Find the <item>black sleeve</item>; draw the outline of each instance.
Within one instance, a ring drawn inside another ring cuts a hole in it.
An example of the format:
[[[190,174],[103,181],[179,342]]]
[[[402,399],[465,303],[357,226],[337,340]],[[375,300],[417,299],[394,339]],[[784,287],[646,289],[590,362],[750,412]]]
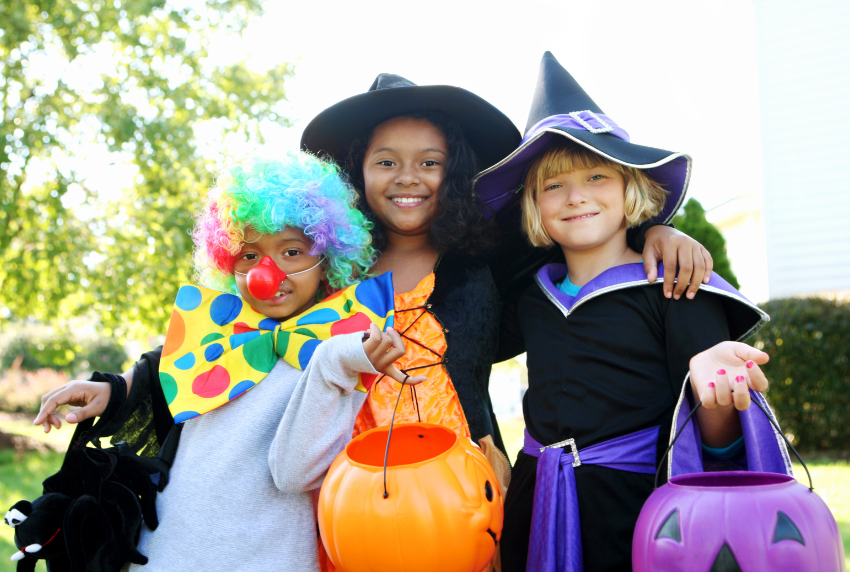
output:
[[[121,376],[96,372],[92,377],[93,381],[109,382],[113,385],[109,403],[100,419],[93,429],[93,434],[100,436],[111,436],[111,443],[127,442],[131,449],[144,457],[153,457],[157,455],[161,446],[174,424],[159,382],[159,366],[162,350],[162,346],[142,355],[134,366],[133,377],[129,395],[126,391],[126,384]]]
[[[673,387],[674,395],[678,395],[689,369],[689,361],[695,355],[719,343],[730,339],[729,328],[725,308],[720,296],[702,290],[692,301],[684,297],[679,300],[664,299],[666,304],[665,323],[668,369]],[[660,295],[661,289],[657,289]]]
[[[500,319],[499,345],[496,361],[500,362],[525,352],[517,321],[517,304],[522,293],[532,284],[535,273],[546,264],[564,261],[560,248],[540,248],[531,246],[520,226],[519,219],[499,220],[497,239],[497,246],[487,255],[487,262],[502,301],[502,313]]]
[[[651,228],[658,225],[662,225],[662,223],[648,221],[628,229],[626,234],[627,246],[637,253],[642,253],[644,249],[646,240],[645,237],[646,232]],[[674,228],[672,224],[663,224],[663,226],[667,226]]]
[[[498,290],[503,299],[516,298],[527,288],[537,270],[544,265],[556,261],[563,261],[563,254],[559,248],[546,249],[531,246],[524,234],[518,229],[508,228],[500,228],[497,245],[486,257]]]
[[[518,300],[512,300],[503,302],[500,319],[498,346],[495,362],[498,363],[512,358],[525,352],[525,344],[518,319],[519,313]]]

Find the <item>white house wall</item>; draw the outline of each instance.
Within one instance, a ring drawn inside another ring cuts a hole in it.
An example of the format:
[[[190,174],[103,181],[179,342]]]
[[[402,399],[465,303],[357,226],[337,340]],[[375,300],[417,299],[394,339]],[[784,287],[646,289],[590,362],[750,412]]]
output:
[[[850,2],[843,0],[755,0],[759,66],[759,78],[764,178],[764,208],[769,269],[769,293],[772,298],[825,291],[850,289],[850,31]],[[738,116],[729,126],[733,129],[747,129],[747,118]]]

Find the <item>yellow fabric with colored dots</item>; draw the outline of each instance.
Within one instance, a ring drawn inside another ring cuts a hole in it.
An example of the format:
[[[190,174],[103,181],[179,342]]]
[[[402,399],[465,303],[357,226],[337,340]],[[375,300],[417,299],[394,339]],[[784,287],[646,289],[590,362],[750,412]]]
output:
[[[320,342],[335,335],[369,330],[371,322],[383,330],[394,323],[392,276],[388,273],[341,290],[297,316],[282,323],[262,315],[238,296],[187,284],[181,285],[173,309],[160,364],[160,382],[171,413],[177,424],[220,407],[253,387],[265,378],[280,357],[296,368],[303,371]],[[356,389],[366,392],[374,377],[362,376]]]
[[[468,424],[452,382],[442,362],[446,349],[446,339],[442,326],[433,314],[422,308],[426,303],[434,288],[435,275],[433,271],[421,281],[412,292],[395,295],[395,329],[405,336],[406,354],[395,363],[396,367],[412,376],[425,374],[428,379],[415,387],[415,400],[413,388],[405,389],[399,402],[395,423],[409,423],[419,421],[420,414],[422,422],[440,424],[450,429],[460,436],[470,437]],[[374,383],[356,420],[354,432],[355,436],[372,428],[390,425],[401,384],[384,375],[378,383]],[[420,412],[417,416],[417,403]]]

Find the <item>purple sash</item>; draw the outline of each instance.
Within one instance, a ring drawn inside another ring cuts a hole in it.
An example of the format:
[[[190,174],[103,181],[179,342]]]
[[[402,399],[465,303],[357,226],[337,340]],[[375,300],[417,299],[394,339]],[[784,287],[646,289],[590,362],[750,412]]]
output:
[[[560,446],[569,445],[572,449],[571,453],[561,448],[544,447],[525,432],[524,453],[538,458],[536,480],[527,568],[536,572],[583,572],[580,523],[576,489],[574,467],[583,464],[598,465],[619,470],[647,474],[656,474],[656,448],[660,427],[653,427],[596,444],[577,452],[573,440],[555,444]]]

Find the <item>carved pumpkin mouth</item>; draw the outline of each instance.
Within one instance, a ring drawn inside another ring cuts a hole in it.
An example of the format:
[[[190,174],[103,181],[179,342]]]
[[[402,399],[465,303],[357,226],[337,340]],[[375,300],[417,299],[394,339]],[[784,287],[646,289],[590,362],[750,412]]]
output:
[[[715,559],[709,572],[742,572],[740,567],[733,553],[729,547],[728,544],[724,543]]]
[[[426,424],[396,424],[393,432],[387,462],[387,467],[394,467],[421,463],[436,458],[450,450],[457,440],[457,436],[451,431],[442,426]],[[365,433],[351,441],[347,447],[347,454],[352,461],[368,466],[383,467],[389,427],[384,427]]]

